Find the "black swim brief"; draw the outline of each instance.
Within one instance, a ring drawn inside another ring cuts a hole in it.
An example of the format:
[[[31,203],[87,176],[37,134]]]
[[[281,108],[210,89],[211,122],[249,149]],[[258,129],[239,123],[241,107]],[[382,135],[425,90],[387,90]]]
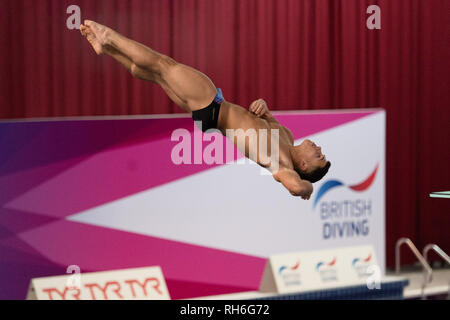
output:
[[[224,98],[221,89],[219,88],[216,96],[209,106],[199,110],[193,111],[192,116],[193,119],[199,128],[204,132],[210,129],[216,129],[218,124],[218,120],[221,104],[224,100]]]

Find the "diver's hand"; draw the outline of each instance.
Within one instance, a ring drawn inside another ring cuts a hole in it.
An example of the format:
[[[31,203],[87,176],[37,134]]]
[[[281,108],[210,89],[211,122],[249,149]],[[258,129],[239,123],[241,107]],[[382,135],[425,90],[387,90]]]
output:
[[[282,183],[283,185],[293,196],[300,197],[305,200],[309,200],[310,197],[313,191],[313,186],[309,181],[301,179],[297,172],[292,169],[286,168],[281,168],[273,174],[274,179],[278,182]]]
[[[263,117],[265,114],[269,112],[269,110],[266,102],[262,99],[258,99],[251,104],[249,108],[249,111],[259,117]]]
[[[301,189],[300,196],[305,200],[309,200],[311,195],[313,191],[313,186],[310,182],[306,180],[302,180],[301,185]]]

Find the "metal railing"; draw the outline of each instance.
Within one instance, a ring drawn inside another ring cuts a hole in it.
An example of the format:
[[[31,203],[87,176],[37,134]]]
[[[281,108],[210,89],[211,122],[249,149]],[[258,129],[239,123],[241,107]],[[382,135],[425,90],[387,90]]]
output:
[[[436,252],[439,256],[449,264],[450,264],[450,256],[445,253],[440,247],[435,244],[429,244],[424,247],[423,252],[424,259],[428,262],[427,255],[430,250],[432,250]]]
[[[429,244],[424,247],[423,252],[424,259],[428,262],[428,260],[427,256],[429,251],[432,250],[436,252],[440,257],[450,265],[450,256],[445,253],[438,245],[434,244]],[[450,299],[450,281],[449,279],[448,296],[447,298]]]
[[[430,266],[423,256],[421,255],[419,251],[413,243],[409,238],[400,238],[396,244],[395,258],[396,268],[396,275],[400,274],[400,249],[403,244],[407,244],[418,260],[421,264],[423,268],[424,277],[422,285],[422,298],[425,299],[425,289],[426,285],[432,281],[432,270]]]

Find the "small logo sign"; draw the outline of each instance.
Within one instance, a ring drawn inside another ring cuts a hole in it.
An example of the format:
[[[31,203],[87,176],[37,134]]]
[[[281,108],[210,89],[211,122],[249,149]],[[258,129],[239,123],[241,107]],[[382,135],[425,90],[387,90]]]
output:
[[[297,286],[301,284],[299,268],[300,266],[300,260],[298,260],[294,265],[290,266],[283,265],[279,268],[278,273],[283,281],[284,285],[287,287],[293,286]]]
[[[338,257],[334,257],[330,262],[320,261],[316,264],[316,271],[319,272],[322,282],[338,281],[336,266],[337,258]]]

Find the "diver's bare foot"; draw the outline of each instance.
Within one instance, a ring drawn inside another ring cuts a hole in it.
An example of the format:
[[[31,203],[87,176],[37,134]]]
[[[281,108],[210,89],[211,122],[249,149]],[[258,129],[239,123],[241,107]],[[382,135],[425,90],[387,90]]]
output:
[[[111,45],[111,35],[113,31],[109,28],[105,26],[90,20],[86,20],[85,19],[84,24],[90,28],[102,46]]]
[[[100,42],[96,37],[94,33],[90,27],[81,24],[80,28],[81,34],[86,38],[93,48],[98,55],[103,55],[101,54],[105,53],[105,49]]]

